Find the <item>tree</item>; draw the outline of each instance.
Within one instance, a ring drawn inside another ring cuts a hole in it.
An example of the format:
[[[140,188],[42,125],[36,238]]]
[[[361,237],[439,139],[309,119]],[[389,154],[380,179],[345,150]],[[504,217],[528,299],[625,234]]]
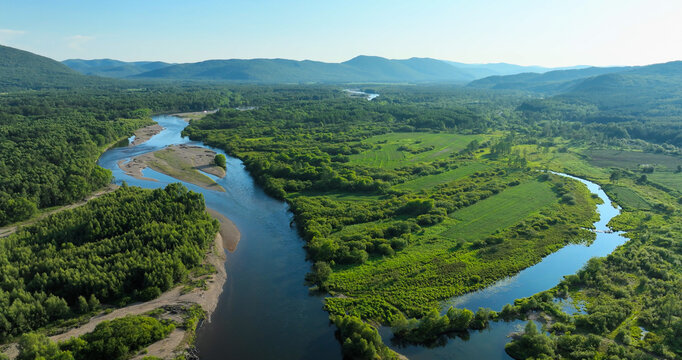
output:
[[[531,358],[535,359],[550,358],[554,357],[555,351],[555,345],[553,340],[538,331],[537,327],[533,321],[529,321],[526,326],[523,335],[522,335],[505,346],[505,351],[512,357],[516,359],[527,359]]]
[[[57,344],[49,340],[45,335],[30,333],[22,336],[19,341],[19,350],[20,352],[16,359],[19,360],[34,360],[38,359],[55,360],[75,360],[70,351],[62,351]]]
[[[312,268],[312,272],[306,275],[306,279],[312,283],[322,286],[326,281],[331,274],[332,270],[328,263],[323,261],[317,261]]]
[[[223,168],[224,169],[226,169],[226,158],[224,155],[220,154],[216,154],[214,158],[214,161],[215,165],[216,165]]]
[[[82,295],[78,297],[76,307],[77,307],[77,311],[82,314],[87,313],[89,310],[89,306],[86,299],[82,296]]]
[[[613,170],[610,175],[610,179],[612,182],[616,182],[620,179],[622,174],[620,170]]]

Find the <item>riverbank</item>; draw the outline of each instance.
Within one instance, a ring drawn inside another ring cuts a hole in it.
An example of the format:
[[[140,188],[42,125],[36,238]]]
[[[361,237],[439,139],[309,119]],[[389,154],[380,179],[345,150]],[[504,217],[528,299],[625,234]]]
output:
[[[181,118],[186,121],[188,122],[192,120],[197,120],[203,118],[204,116],[216,113],[219,110],[213,110],[209,111],[189,112],[171,114],[171,116],[175,116]]]
[[[135,146],[143,143],[147,141],[152,137],[157,134],[161,132],[164,128],[158,124],[154,124],[139,129],[134,132],[134,136],[135,136],[134,140],[130,144],[130,146]]]
[[[128,175],[138,179],[150,181],[158,181],[151,178],[143,177],[142,170],[148,167],[154,170],[175,178],[179,180],[188,182],[202,187],[206,189],[224,192],[225,190],[212,179],[200,172],[208,173],[220,178],[224,177],[226,174],[224,169],[214,164],[215,152],[202,147],[186,145],[178,145],[170,146],[160,150],[136,156],[129,160],[121,160],[116,164]]]
[[[234,252],[236,249],[241,237],[241,233],[233,222],[228,218],[223,215],[217,211],[210,208],[207,208],[208,213],[215,218],[220,222],[220,228],[219,232],[223,239],[223,247],[230,252]]]

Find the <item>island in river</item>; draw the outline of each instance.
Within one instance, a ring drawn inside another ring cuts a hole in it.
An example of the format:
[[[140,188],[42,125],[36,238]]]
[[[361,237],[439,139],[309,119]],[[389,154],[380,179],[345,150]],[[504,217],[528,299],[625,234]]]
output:
[[[226,176],[225,169],[214,164],[214,160],[216,153],[214,151],[201,147],[182,144],[170,146],[160,150],[136,156],[129,160],[122,160],[118,162],[118,166],[128,175],[142,180],[157,181],[154,179],[143,177],[142,170],[148,167],[154,170],[175,178],[184,181],[200,186],[206,189],[225,192],[225,189],[219,185],[212,179],[203,173],[207,173],[220,178]]]

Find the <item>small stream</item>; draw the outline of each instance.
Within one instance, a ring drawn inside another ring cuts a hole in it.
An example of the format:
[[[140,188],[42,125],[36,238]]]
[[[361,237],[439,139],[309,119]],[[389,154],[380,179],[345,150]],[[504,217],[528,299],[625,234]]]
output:
[[[208,175],[224,188],[226,193],[207,190],[189,183],[181,182],[189,189],[203,194],[207,205],[232,220],[241,231],[241,240],[235,252],[227,254],[226,266],[228,277],[211,322],[203,324],[198,331],[196,343],[201,359],[341,359],[340,346],[334,336],[334,327],[329,324],[327,313],[322,308],[324,298],[310,295],[303,281],[310,265],[306,260],[302,239],[290,225],[293,217],[286,203],[267,196],[254,182],[239,159],[228,156],[222,151],[182,137],[180,132],[188,125],[184,120],[171,116],[157,116],[153,119],[166,129],[145,143],[131,147],[113,148],[104,153],[99,160],[99,165],[112,170],[116,184],[125,181],[131,185],[147,188],[156,188],[180,181],[147,168],[143,172],[143,176],[157,181],[138,180],[125,174],[117,165],[119,161],[176,144],[189,144],[211,149],[227,156],[227,176],[221,179]],[[605,202],[597,207],[601,219],[594,224],[597,230],[596,239],[591,245],[569,245],[546,257],[539,263],[485,289],[443,302],[444,309],[450,306],[464,307],[474,310],[483,306],[499,311],[503,305],[553,287],[566,275],[576,273],[591,257],[607,255],[627,240],[619,232],[609,233],[606,224],[620,212],[597,184],[564,174],[560,174],[580,181]],[[470,332],[466,339],[460,337],[446,338],[437,346],[430,348],[392,343],[390,329],[386,327],[379,329],[384,341],[397,351],[411,359],[510,359],[504,352],[508,334],[522,328],[525,321],[492,323],[488,329]]]

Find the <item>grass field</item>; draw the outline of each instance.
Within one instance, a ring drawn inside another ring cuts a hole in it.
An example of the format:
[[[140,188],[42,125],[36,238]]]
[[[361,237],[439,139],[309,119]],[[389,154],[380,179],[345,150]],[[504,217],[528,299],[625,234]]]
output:
[[[663,185],[669,188],[682,192],[682,173],[664,172],[655,172],[647,175],[650,180]]]
[[[370,137],[364,142],[380,147],[357,154],[351,156],[351,164],[385,168],[394,168],[420,162],[432,161],[448,157],[452,153],[462,150],[473,140],[484,141],[490,137],[489,135],[466,135],[442,133],[392,133]],[[431,149],[416,154],[398,149],[402,146],[406,146],[416,150],[423,149]]]
[[[438,185],[447,183],[467,176],[479,171],[487,169],[489,167],[482,163],[472,163],[463,165],[455,169],[444,172],[440,174],[430,175],[417,178],[395,186],[396,189],[402,189],[414,191],[425,190],[429,189]]]
[[[613,196],[615,201],[622,207],[626,209],[633,210],[651,210],[651,205],[633,190],[627,187],[616,185],[609,184],[604,186],[604,190],[608,192],[608,194]]]
[[[546,183],[531,181],[508,189],[500,193],[466,208],[457,211],[450,215],[459,222],[445,231],[440,235],[449,238],[455,238],[469,241],[481,238],[492,234],[497,230],[506,228],[515,224],[534,212],[555,202],[556,196]]]
[[[682,158],[661,154],[650,153],[631,151],[605,150],[588,150],[584,152],[589,158],[590,163],[602,167],[619,167],[633,169],[638,168],[640,164],[648,164],[662,166],[668,169],[676,169],[677,165],[682,165]]]

